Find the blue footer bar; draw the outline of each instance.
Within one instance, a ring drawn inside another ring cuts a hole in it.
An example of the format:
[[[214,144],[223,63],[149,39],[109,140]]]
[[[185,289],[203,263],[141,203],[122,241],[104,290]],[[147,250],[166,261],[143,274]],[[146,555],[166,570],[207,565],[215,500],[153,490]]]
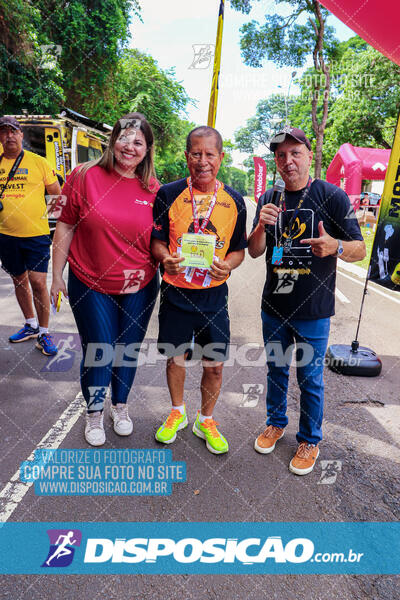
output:
[[[344,522],[314,523],[255,523],[214,522],[180,523],[162,522],[149,523],[137,522],[115,523],[110,522],[42,523],[6,522],[0,529],[1,572],[9,574],[106,574],[110,573],[123,574],[299,574],[400,574],[400,522],[386,522],[350,523]]]

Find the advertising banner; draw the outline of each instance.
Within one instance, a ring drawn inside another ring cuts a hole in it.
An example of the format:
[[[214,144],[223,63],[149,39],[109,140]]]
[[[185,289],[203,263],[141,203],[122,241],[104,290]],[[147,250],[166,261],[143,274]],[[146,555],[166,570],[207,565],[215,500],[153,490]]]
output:
[[[385,180],[374,241],[371,256],[369,271],[369,279],[374,282],[392,290],[400,291],[400,128],[398,122]]]

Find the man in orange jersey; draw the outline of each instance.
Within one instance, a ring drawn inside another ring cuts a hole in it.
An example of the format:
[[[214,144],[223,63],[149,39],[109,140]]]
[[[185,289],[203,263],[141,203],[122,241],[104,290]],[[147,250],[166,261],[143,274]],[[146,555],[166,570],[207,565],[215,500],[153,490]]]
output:
[[[201,407],[193,426],[193,433],[206,441],[207,449],[215,455],[228,452],[228,443],[218,429],[212,414],[221,388],[223,363],[227,359],[230,336],[227,302],[228,288],[226,282],[232,270],[239,266],[243,260],[246,242],[246,210],[243,197],[234,190],[216,179],[224,154],[222,150],[222,137],[216,129],[203,126],[192,130],[187,137],[186,156],[190,177],[162,186],[159,191],[154,206],[154,222],[152,245],[152,252],[155,258],[160,261],[163,271],[159,317],[159,350],[167,355],[167,380],[172,402],[172,411],[156,433],[156,441],[169,444],[175,440],[177,431],[186,427],[188,423],[184,401],[185,359],[194,341],[196,351],[203,360],[203,373],[201,383]],[[189,233],[213,236],[214,258],[210,268],[182,267],[182,235]]]

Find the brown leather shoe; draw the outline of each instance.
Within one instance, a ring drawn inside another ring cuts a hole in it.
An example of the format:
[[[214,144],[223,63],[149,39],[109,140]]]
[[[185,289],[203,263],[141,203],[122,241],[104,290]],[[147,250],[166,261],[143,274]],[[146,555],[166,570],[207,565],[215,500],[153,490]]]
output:
[[[255,450],[260,453],[265,454],[271,453],[274,449],[277,441],[284,436],[284,429],[271,425],[269,425],[258,437],[255,441],[254,446]]]
[[[319,455],[319,450],[318,445],[310,444],[306,442],[301,442],[298,447],[295,455],[291,461],[289,465],[289,470],[293,473],[300,475],[305,475],[309,473],[313,470],[315,463]]]

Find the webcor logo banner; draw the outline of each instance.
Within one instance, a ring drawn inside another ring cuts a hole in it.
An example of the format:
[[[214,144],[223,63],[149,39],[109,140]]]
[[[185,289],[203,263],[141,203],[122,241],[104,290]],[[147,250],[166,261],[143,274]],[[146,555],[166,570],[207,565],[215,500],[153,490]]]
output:
[[[400,572],[398,557],[400,553],[400,523],[214,523],[132,523],[3,523],[0,527],[0,550],[2,558],[2,573],[77,574],[137,573],[150,574],[184,573],[219,574],[281,573],[290,574],[396,574]]]

